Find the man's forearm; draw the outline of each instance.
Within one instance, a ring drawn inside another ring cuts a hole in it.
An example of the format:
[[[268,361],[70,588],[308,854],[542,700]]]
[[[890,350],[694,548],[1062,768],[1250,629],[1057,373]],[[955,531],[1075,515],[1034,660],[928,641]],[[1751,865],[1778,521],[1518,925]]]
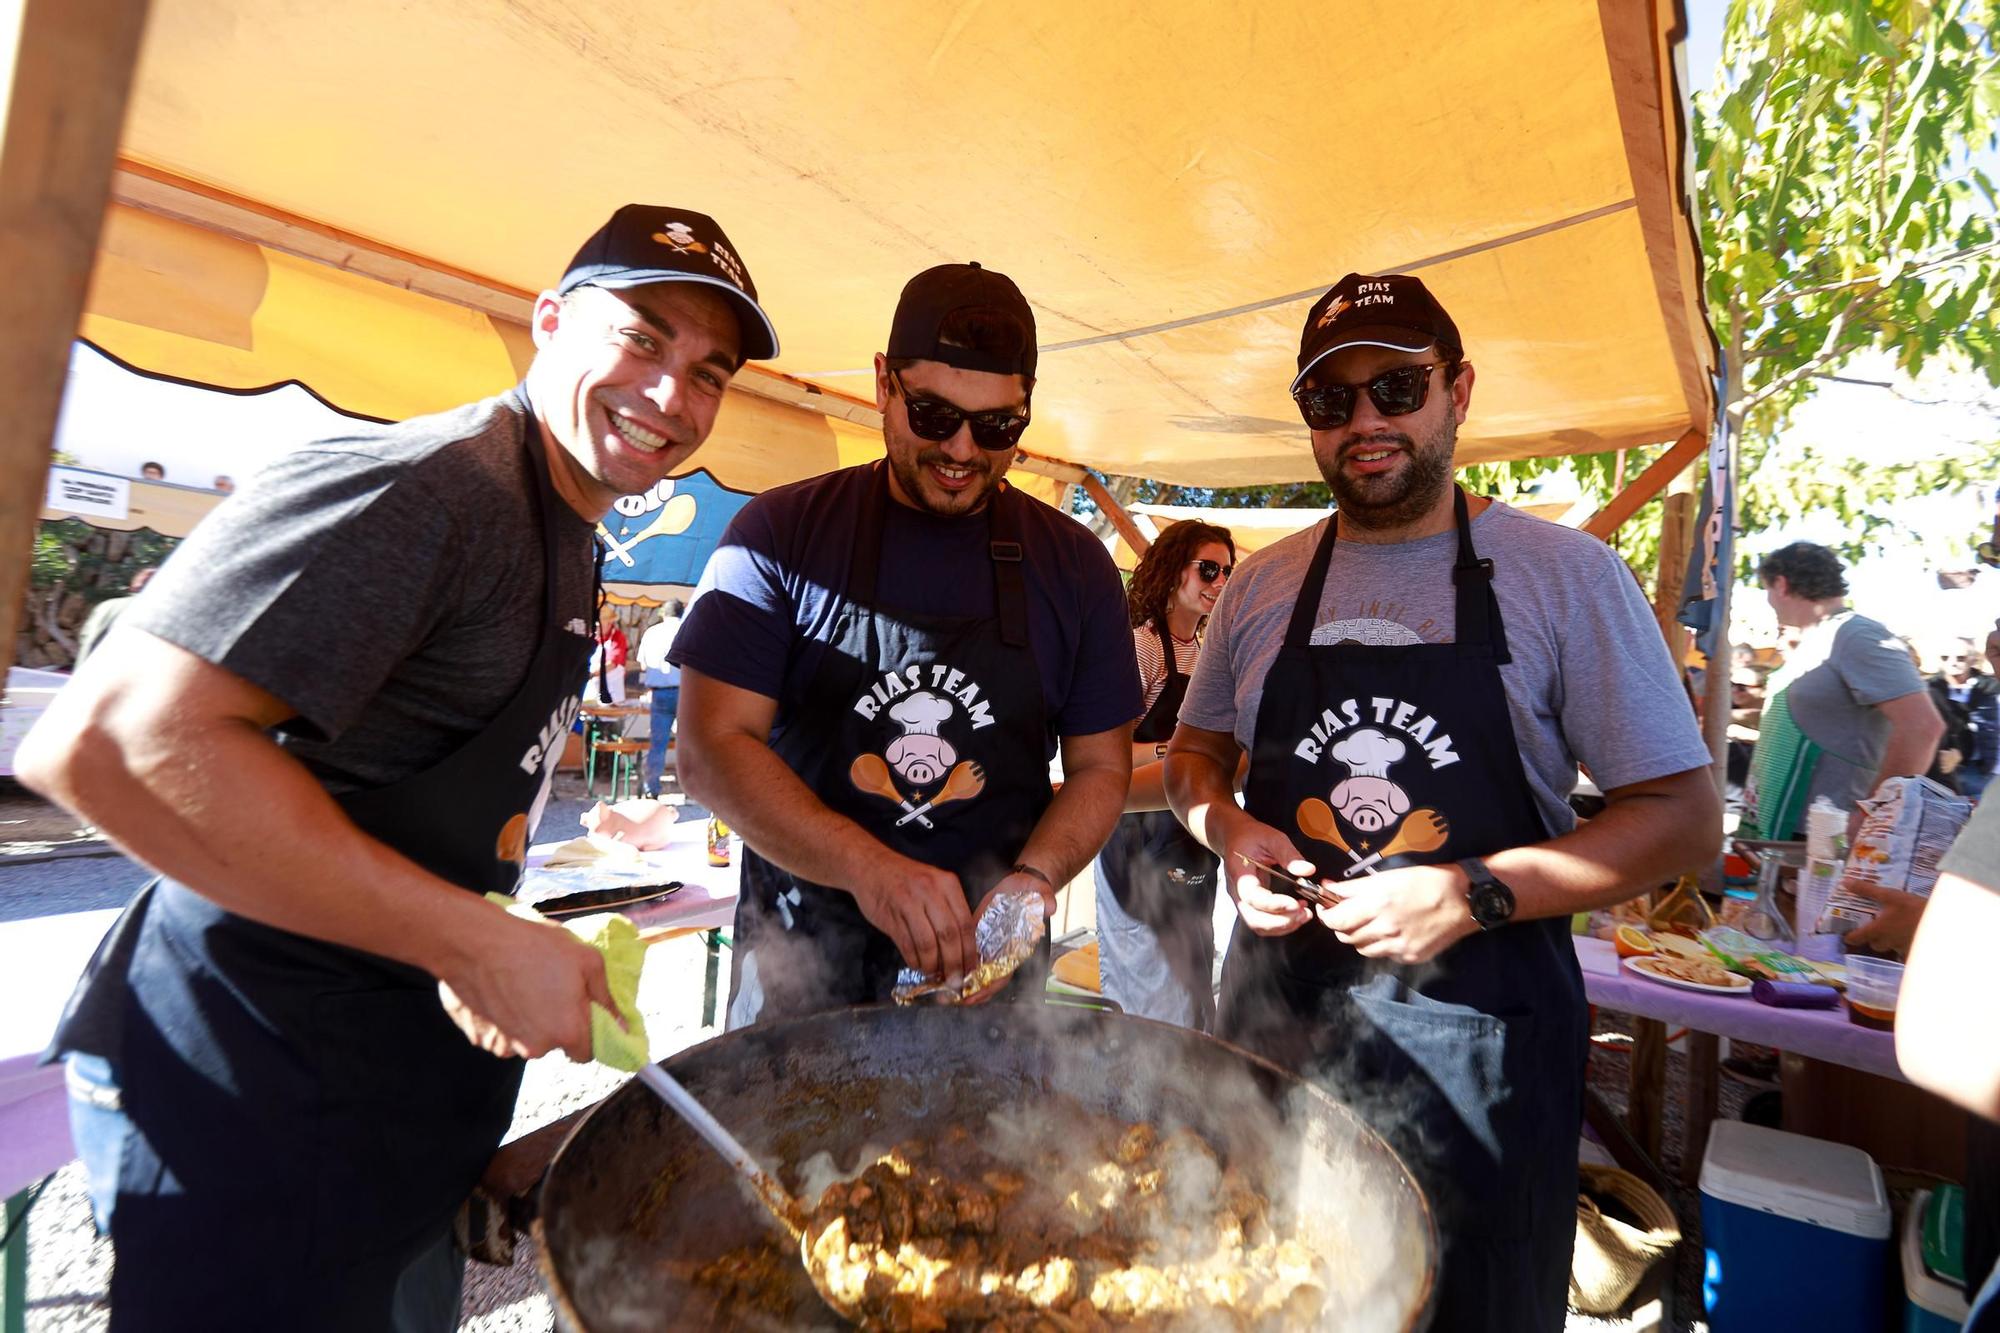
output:
[[[748,735],[723,735],[706,739],[698,765],[685,762],[695,752],[689,748],[681,775],[684,790],[741,834],[766,860],[810,882],[852,891],[884,857],[896,854],[856,823],[829,808],[766,743]]]
[[[1064,783],[1042,815],[1019,854],[1019,860],[1048,875],[1054,887],[1061,888],[1085,868],[1107,841],[1124,807],[1127,780],[1121,772],[1094,769],[1065,775]]]
[[[1569,833],[1539,844],[1509,849],[1484,858],[1491,871],[1515,892],[1517,920],[1559,917],[1625,901],[1702,865],[1714,857],[1721,841],[1720,805],[1707,770],[1696,770],[1678,777],[1676,790],[1638,793],[1613,801],[1604,812]]]
[[[1220,761],[1205,753],[1183,750],[1170,753],[1164,764],[1164,784],[1170,807],[1185,827],[1211,851],[1217,851],[1225,821],[1239,812],[1228,773]]]
[[[452,969],[473,944],[471,937],[490,907],[361,831],[306,771],[251,722],[214,720],[160,728],[141,735],[119,735],[82,716],[61,719],[23,751],[23,773],[33,786],[92,822],[139,861],[184,883],[227,910],[282,929],[385,956],[437,974]]]

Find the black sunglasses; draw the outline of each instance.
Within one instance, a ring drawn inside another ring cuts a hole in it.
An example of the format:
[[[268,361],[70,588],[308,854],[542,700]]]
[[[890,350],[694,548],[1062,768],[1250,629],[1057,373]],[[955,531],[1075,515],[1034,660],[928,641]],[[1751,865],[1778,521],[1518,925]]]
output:
[[[1331,430],[1346,424],[1352,417],[1359,390],[1365,389],[1378,411],[1385,416],[1401,416],[1421,410],[1427,400],[1431,370],[1448,365],[1440,361],[1396,367],[1377,375],[1362,385],[1332,384],[1294,390],[1294,397],[1308,426],[1315,430]]]
[[[1009,409],[969,412],[942,398],[931,395],[913,396],[903,381],[899,370],[890,370],[890,377],[905,400],[906,414],[912,432],[920,438],[936,443],[952,439],[963,423],[969,423],[973,440],[982,449],[997,451],[1016,447],[1030,420],[1029,416]]]
[[[1212,560],[1202,559],[1191,562],[1195,567],[1201,579],[1206,583],[1215,583],[1219,578],[1226,580],[1233,574],[1234,564],[1224,565]]]

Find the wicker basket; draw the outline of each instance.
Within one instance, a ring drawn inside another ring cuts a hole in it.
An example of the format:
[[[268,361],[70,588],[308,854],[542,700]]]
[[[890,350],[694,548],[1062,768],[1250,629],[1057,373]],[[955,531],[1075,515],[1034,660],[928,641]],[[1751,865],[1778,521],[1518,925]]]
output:
[[[1569,1290],[1571,1306],[1586,1314],[1609,1315],[1621,1310],[1653,1263],[1680,1242],[1681,1234],[1676,1216],[1665,1200],[1639,1178],[1618,1168],[1582,1163],[1583,1192],[1578,1195],[1578,1219]],[[1595,1194],[1615,1200],[1640,1221],[1637,1227],[1605,1214],[1593,1198]]]

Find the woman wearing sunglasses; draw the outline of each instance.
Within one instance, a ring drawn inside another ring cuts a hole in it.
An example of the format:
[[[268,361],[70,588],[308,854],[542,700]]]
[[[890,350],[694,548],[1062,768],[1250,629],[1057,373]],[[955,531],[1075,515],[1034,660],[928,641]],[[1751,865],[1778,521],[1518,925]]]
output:
[[[1127,588],[1134,642],[1147,710],[1134,732],[1133,778],[1122,819],[1096,861],[1096,905],[1102,991],[1127,1012],[1206,1031],[1213,1027],[1214,912],[1218,861],[1168,810],[1162,779],[1163,760],[1199,650],[1202,627],[1234,570],[1234,545],[1228,529],[1185,520],[1166,529],[1142,557]]]

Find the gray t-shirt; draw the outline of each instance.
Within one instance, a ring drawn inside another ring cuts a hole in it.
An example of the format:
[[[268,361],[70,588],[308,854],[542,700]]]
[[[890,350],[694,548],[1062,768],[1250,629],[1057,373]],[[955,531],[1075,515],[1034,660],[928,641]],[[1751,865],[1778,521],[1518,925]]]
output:
[[[1636,581],[1611,549],[1591,536],[1529,516],[1496,501],[1473,519],[1472,534],[1480,555],[1495,561],[1494,585],[1512,660],[1500,669],[1526,776],[1544,820],[1553,833],[1567,832],[1576,822],[1566,802],[1582,762],[1600,788],[1607,790],[1709,765],[1710,757],[1653,615]],[[1325,531],[1324,521],[1244,559],[1213,614],[1180,720],[1194,727],[1233,734],[1246,751],[1252,746],[1265,676],[1283,641],[1313,550]],[[1454,641],[1453,567],[1457,535],[1450,531],[1407,543],[1337,542],[1311,642],[1397,645]]]
[[[298,713],[275,737],[333,793],[385,785],[433,767],[485,727],[519,692],[544,631],[544,554],[525,432],[537,429],[519,392],[388,427],[358,423],[354,434],[317,443],[280,458],[199,523],[124,615],[123,621],[172,642],[283,700]],[[556,632],[590,637],[594,622],[592,524],[555,499],[553,518],[561,548]]]
[[[1824,795],[1841,808],[1851,808],[1857,800],[1868,795],[1888,741],[1890,725],[1878,705],[1926,689],[1903,641],[1879,622],[1848,612],[1834,615],[1807,630],[1782,671],[1791,682],[1786,698],[1798,729],[1823,750],[1812,777],[1806,804]]]

